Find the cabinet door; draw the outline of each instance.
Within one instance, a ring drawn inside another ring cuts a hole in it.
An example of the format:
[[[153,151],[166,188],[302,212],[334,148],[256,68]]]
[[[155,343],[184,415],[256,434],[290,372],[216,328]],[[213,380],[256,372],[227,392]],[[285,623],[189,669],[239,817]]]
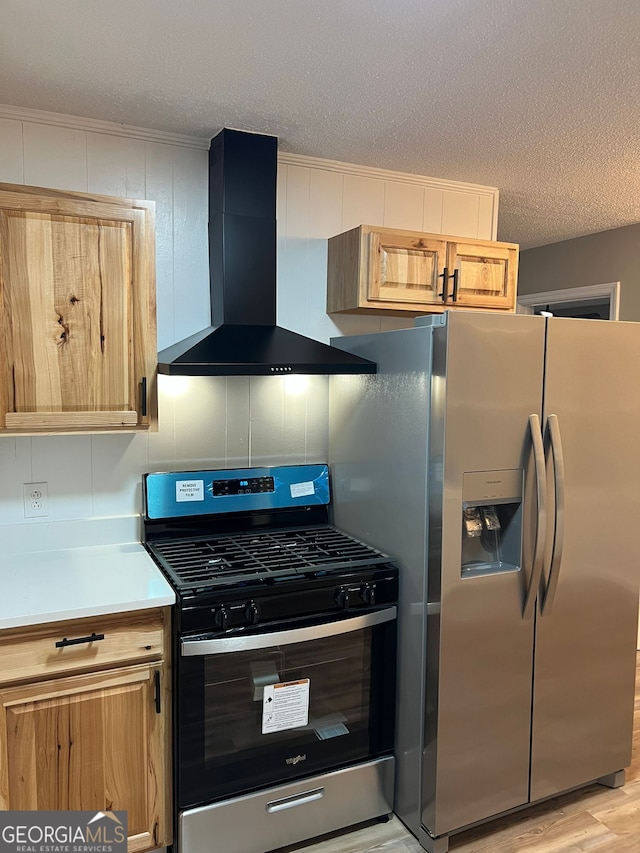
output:
[[[371,302],[379,303],[381,307],[395,307],[389,303],[401,303],[400,307],[432,305],[442,302],[442,281],[439,277],[444,267],[446,252],[446,242],[427,235],[374,231],[369,234],[367,297]]]
[[[449,285],[449,297],[450,305],[468,306],[478,308],[515,310],[518,255],[517,245],[509,244],[455,241],[448,244],[447,263],[449,274],[457,273],[457,281],[453,286]]]
[[[156,362],[155,313],[154,203],[2,184],[0,192],[0,428],[19,433],[57,431],[148,428],[152,420]]]
[[[161,666],[138,666],[106,672],[48,681],[0,690],[0,808],[24,810],[125,810],[128,814],[129,851],[142,851],[166,844],[170,840],[165,818],[164,709],[156,706],[155,690],[160,690]]]

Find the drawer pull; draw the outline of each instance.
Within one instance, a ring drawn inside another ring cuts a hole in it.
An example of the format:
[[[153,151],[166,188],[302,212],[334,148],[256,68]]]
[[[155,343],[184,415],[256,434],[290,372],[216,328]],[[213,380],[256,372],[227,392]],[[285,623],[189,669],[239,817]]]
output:
[[[318,800],[324,797],[325,790],[324,786],[307,791],[288,797],[270,802],[266,804],[266,811],[269,813],[274,813]]]
[[[65,637],[62,640],[55,643],[55,648],[61,648],[69,646],[93,642],[106,639],[104,634],[96,634],[95,632],[88,636],[77,638],[69,639]]]

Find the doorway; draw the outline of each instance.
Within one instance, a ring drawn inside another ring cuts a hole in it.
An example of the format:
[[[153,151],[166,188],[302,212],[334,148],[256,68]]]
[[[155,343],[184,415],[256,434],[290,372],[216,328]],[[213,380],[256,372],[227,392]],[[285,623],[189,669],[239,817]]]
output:
[[[539,313],[547,310],[555,316],[595,319],[619,320],[619,300],[620,282],[613,282],[600,285],[592,285],[537,293],[518,296],[518,313]]]

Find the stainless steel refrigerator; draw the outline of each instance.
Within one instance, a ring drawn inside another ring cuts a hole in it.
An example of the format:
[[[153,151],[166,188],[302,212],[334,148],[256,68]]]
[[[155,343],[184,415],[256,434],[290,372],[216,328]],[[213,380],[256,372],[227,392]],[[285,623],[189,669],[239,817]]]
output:
[[[333,344],[378,363],[378,375],[332,377],[330,389],[330,453],[336,525],[396,557],[401,571],[395,811],[428,851],[446,852],[449,835],[465,827],[595,780],[614,786],[622,785],[631,756],[638,606],[640,531],[640,324],[460,311],[416,320],[415,328],[333,340]]]

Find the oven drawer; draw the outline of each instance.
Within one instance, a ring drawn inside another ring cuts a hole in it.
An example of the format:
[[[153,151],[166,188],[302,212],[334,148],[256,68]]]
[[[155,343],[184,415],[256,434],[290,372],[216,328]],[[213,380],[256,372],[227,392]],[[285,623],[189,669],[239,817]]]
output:
[[[182,812],[179,817],[179,845],[182,853],[207,853],[212,850],[211,839],[216,838],[216,848],[229,853],[262,853],[391,813],[393,808],[394,772],[394,758],[389,756],[384,758],[239,797]]]
[[[129,613],[111,614],[8,630],[0,633],[0,684],[18,682],[119,665],[128,662],[140,662],[161,659],[163,655],[163,619],[161,610],[153,609]]]

